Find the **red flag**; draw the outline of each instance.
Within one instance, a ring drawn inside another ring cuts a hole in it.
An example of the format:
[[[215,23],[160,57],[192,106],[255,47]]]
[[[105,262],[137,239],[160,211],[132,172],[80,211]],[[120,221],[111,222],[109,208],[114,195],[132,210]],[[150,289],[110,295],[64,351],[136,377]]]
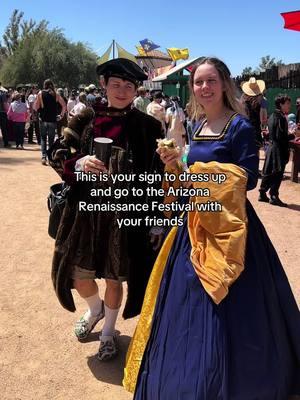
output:
[[[300,10],[299,10],[297,11],[296,11],[281,13],[281,15],[284,19],[285,23],[284,28],[287,29],[298,31],[300,31]]]

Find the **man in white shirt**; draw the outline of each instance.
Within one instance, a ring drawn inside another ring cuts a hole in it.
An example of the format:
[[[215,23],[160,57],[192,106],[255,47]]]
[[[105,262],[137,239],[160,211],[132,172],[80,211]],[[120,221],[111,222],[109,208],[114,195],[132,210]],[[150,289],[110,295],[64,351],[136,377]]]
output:
[[[70,118],[70,113],[71,111],[77,103],[76,95],[76,91],[74,88],[71,93],[67,103],[67,107],[68,119]]]
[[[33,106],[37,98],[37,87],[33,86],[29,95],[27,99],[27,103],[29,111],[30,117],[30,125],[28,129],[28,143],[31,144],[36,144],[33,140],[33,131],[35,131],[37,142],[39,144],[41,143],[40,134],[38,115],[36,111],[34,110]]]
[[[163,97],[162,92],[157,92],[159,93],[155,93],[153,97],[153,101],[147,106],[147,114],[152,116],[156,119],[161,122],[162,128],[162,130],[165,134],[166,130],[166,126],[165,121],[166,116],[165,109],[161,104]]]
[[[87,107],[87,97],[85,93],[81,93],[79,96],[78,100],[79,100],[78,102],[69,113],[71,117],[72,117],[78,114],[84,109]]]

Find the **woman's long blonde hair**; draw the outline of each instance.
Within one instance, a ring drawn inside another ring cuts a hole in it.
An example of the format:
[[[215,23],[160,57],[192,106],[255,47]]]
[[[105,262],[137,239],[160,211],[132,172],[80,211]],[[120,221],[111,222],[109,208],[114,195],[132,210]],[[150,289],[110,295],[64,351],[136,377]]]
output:
[[[203,108],[198,103],[195,97],[193,89],[194,76],[197,69],[200,65],[205,64],[210,64],[214,66],[218,72],[223,83],[225,89],[223,93],[223,100],[225,106],[233,111],[244,115],[245,111],[242,105],[237,97],[237,89],[235,84],[230,75],[230,72],[226,64],[219,59],[214,57],[203,57],[196,64],[191,72],[189,81],[190,99],[189,98],[190,110],[189,117],[193,120],[199,120],[206,116]]]

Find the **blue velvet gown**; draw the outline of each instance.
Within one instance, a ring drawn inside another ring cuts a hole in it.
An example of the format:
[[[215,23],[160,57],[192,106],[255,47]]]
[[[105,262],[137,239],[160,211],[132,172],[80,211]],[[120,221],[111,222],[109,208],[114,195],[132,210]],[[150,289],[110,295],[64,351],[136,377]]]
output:
[[[220,304],[216,305],[205,291],[190,261],[191,248],[187,226],[179,227],[172,249],[169,255],[159,291],[152,323],[151,334],[143,358],[134,395],[134,400],[287,400],[290,394],[300,394],[300,320],[299,311],[281,263],[267,234],[250,203],[247,200],[248,228],[245,261],[245,269],[237,280],[229,289],[229,293]],[[204,140],[196,132],[190,150],[188,162],[192,164],[196,161],[217,161],[223,163],[233,163],[245,169],[248,174],[248,190],[253,189],[257,183],[258,161],[253,129],[245,118],[238,115],[219,137],[209,137]]]

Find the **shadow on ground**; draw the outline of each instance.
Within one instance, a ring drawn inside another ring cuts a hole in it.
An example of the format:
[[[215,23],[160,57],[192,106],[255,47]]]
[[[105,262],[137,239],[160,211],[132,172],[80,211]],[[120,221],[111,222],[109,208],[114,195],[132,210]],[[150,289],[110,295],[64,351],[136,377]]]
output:
[[[0,162],[1,166],[5,164],[8,166],[8,165],[25,164],[33,162],[40,163],[40,159],[36,157],[29,157],[25,159],[23,158],[17,158],[3,157],[0,153]]]
[[[100,362],[97,358],[97,354],[88,358],[87,362],[88,366],[93,374],[97,380],[111,384],[116,385],[122,386],[122,382],[123,378],[126,354],[131,338],[131,337],[125,335],[117,336],[117,342],[119,350],[118,356],[114,359],[109,361],[104,362]]]
[[[300,205],[296,204],[288,204],[288,209],[294,210],[296,211],[300,211]]]

